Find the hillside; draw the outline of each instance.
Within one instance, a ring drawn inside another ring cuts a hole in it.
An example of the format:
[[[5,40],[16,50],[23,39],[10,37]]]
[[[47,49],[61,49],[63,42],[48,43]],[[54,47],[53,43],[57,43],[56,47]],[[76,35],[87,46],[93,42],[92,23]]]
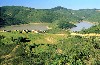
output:
[[[76,35],[77,36],[70,35],[66,33],[67,34],[57,34],[43,33],[39,34],[33,33],[22,33],[16,32],[12,31],[14,32],[0,32],[0,64],[3,65],[27,65],[31,64],[36,65],[66,65],[64,64],[73,65],[100,65],[100,39],[99,41],[100,37],[92,36],[93,37],[89,36],[83,37]]]
[[[15,25],[18,24],[16,25],[22,24],[26,24],[32,22],[32,23],[36,22],[40,23],[40,22],[44,23],[42,22],[51,23],[57,21],[63,22],[61,21],[72,22],[79,22],[81,20],[86,20],[95,22],[99,22],[100,21],[99,14],[100,16],[100,12],[99,12],[95,9],[85,9],[75,10],[64,8],[60,6],[54,8],[48,9],[38,9],[26,7],[20,6],[3,6],[1,7],[0,8],[0,13],[1,11],[0,20],[0,27],[11,25]]]
[[[62,14],[63,13],[57,12],[59,10],[47,9],[37,9],[25,7],[19,6],[2,6],[4,7],[0,7],[0,13],[1,11],[0,20],[1,21],[0,24],[1,26],[6,25],[10,25],[23,24],[33,22],[44,22],[51,23],[55,21],[56,20],[61,20],[62,19],[67,20],[67,18],[72,17],[74,17],[68,14],[67,16]],[[63,9],[62,10],[63,12]]]

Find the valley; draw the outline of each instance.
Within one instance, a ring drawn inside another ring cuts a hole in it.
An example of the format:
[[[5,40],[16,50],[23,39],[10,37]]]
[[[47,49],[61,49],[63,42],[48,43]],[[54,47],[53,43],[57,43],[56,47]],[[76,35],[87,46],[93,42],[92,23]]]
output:
[[[20,6],[3,6],[1,7],[0,8],[1,13],[0,18],[0,65],[100,65],[100,13],[99,11],[100,9],[83,9],[75,10],[69,9],[59,6],[49,9],[37,9],[28,7]]]

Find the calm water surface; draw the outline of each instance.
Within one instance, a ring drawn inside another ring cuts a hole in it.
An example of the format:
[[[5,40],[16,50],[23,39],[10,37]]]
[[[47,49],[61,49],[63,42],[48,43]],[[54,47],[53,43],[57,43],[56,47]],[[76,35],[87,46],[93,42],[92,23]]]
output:
[[[2,28],[0,28],[0,30],[28,30],[26,29],[31,30],[40,30],[45,31],[43,30],[48,30],[47,26],[49,25],[46,24],[29,24],[25,25],[15,25],[9,26]],[[80,31],[84,28],[85,29],[87,29],[94,25],[94,24],[87,22],[81,22],[76,24],[77,27],[72,28],[71,31]]]
[[[77,27],[72,28],[71,31],[81,31],[83,29],[87,29],[93,26],[94,24],[87,22],[81,22],[76,24]]]
[[[28,30],[26,29],[31,30],[43,30],[41,31],[49,29],[47,28],[47,24],[28,24],[26,25],[18,25],[8,26],[4,28],[0,28],[0,30]]]

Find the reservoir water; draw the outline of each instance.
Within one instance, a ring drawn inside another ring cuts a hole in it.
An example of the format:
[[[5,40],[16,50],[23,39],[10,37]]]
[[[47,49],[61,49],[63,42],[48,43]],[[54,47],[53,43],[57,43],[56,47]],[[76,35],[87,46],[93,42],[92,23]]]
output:
[[[87,29],[93,26],[94,24],[87,22],[84,21],[76,24],[77,27],[72,28],[71,31],[81,31],[83,29]]]
[[[28,30],[26,29],[31,30],[42,30],[40,31],[48,30],[48,24],[42,23],[38,24],[32,24],[18,25],[6,26],[7,27],[0,28],[0,30]],[[83,29],[87,29],[94,25],[94,24],[87,22],[81,22],[76,24],[77,27],[72,28],[71,31],[81,31]]]
[[[48,29],[47,24],[43,24],[45,23],[41,24],[32,24],[20,25],[16,25],[8,26],[1,28],[0,29],[1,30],[28,30],[26,29],[31,30],[39,30],[43,31]]]

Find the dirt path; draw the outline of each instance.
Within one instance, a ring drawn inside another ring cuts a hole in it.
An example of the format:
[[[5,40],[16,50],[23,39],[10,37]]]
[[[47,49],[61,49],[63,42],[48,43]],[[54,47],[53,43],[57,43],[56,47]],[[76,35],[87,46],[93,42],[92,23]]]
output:
[[[86,34],[74,33],[70,33],[71,36],[85,36],[83,37],[92,36],[100,37],[100,34],[92,33]],[[68,35],[66,34],[56,34],[54,35],[63,36]]]
[[[83,37],[90,36],[95,36],[100,37],[100,34],[93,33],[85,34],[76,33],[72,33],[69,35],[76,36],[85,36]]]
[[[54,43],[54,38],[50,37],[46,38],[45,38],[48,42],[53,43]]]
[[[60,36],[64,36],[68,34],[54,34]]]
[[[15,55],[13,54],[16,50],[17,49],[18,49],[20,45],[18,45],[7,55],[1,56],[1,58],[3,58],[7,59],[13,57]]]
[[[74,33],[70,33],[71,36],[85,36],[83,37],[91,36],[95,36],[100,37],[100,34],[92,33],[86,34]],[[68,34],[54,34],[60,36],[64,36]]]

